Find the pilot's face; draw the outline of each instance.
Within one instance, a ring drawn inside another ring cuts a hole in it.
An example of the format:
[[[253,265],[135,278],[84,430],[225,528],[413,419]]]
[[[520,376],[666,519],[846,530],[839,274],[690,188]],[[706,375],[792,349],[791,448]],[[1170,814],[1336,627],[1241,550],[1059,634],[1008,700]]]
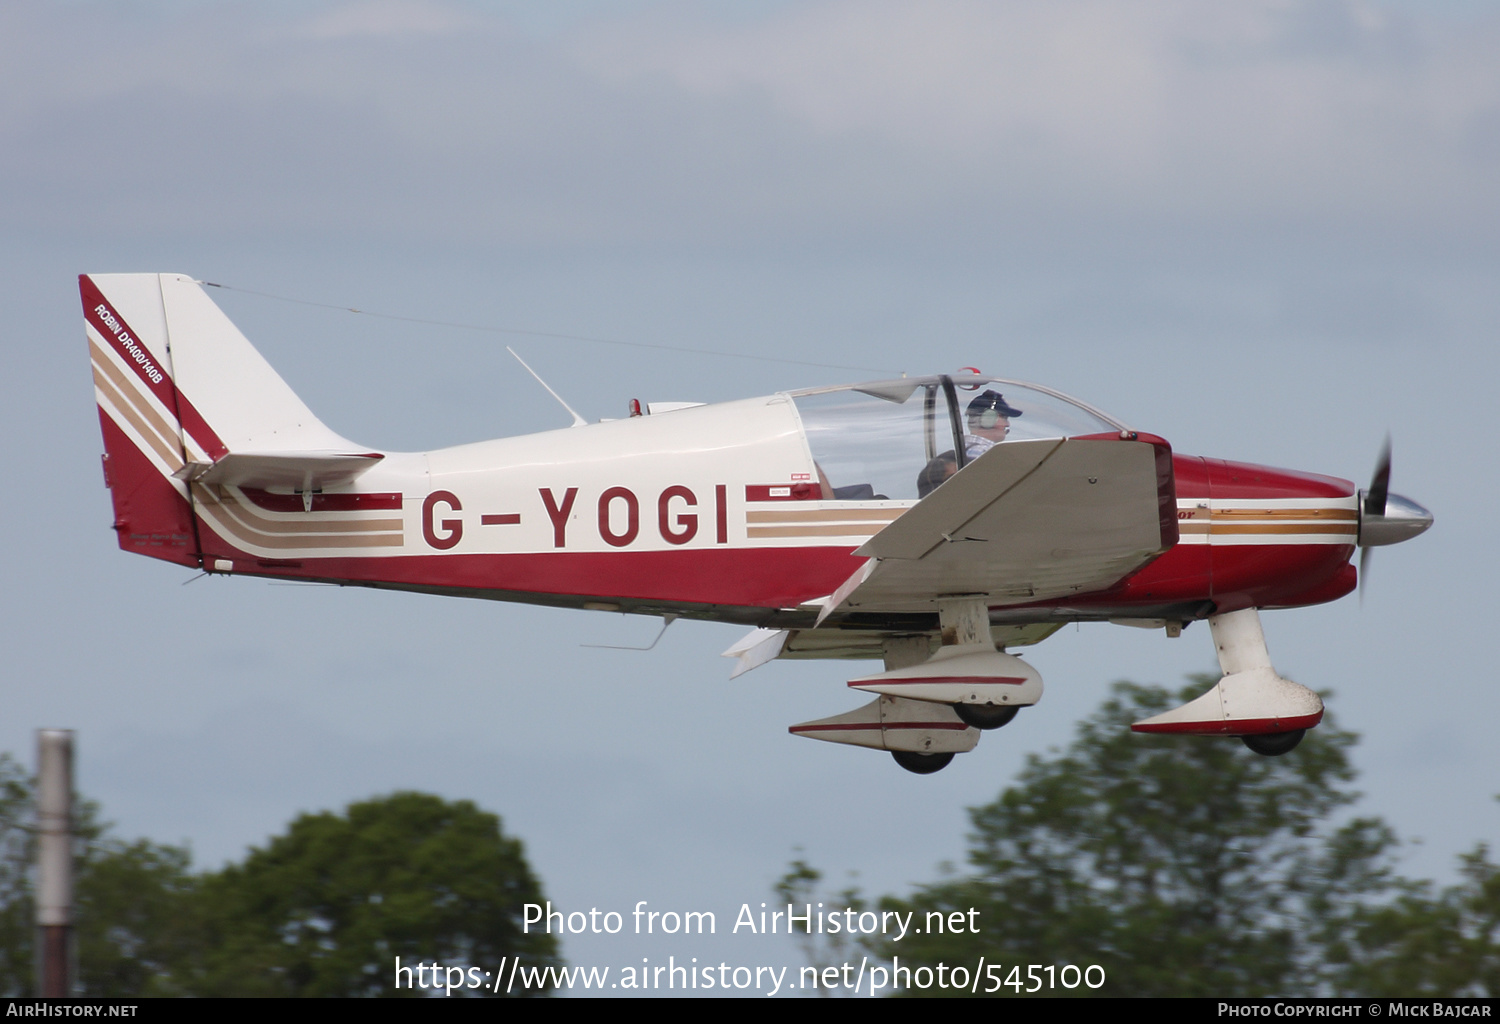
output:
[[[1004,441],[1009,431],[1009,420],[1002,416],[997,418],[993,426],[989,427],[982,427],[977,420],[972,430],[976,435],[997,442]]]

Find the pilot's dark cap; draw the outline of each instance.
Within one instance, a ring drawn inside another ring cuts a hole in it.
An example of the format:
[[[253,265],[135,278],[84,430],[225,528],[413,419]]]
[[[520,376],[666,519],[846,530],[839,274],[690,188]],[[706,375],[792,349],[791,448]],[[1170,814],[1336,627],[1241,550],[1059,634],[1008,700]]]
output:
[[[986,390],[970,402],[967,408],[967,417],[970,422],[989,420],[982,426],[991,427],[999,417],[1014,418],[1022,415],[1022,411],[1007,404],[1001,394],[993,390]]]

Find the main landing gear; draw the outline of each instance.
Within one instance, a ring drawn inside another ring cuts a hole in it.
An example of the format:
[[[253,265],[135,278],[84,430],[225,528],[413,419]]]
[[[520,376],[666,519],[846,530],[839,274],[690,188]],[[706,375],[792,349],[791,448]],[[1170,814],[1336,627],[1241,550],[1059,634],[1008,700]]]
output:
[[[881,642],[885,671],[850,680],[849,687],[878,695],[869,704],[844,714],[791,726],[790,732],[804,737],[887,750],[903,769],[922,775],[938,772],[952,762],[953,755],[974,749],[982,732],[997,729],[1012,721],[1020,708],[1036,704],[1043,694],[1041,675],[1029,664],[997,649],[986,602],[982,595],[943,597],[937,601],[942,645],[933,652],[930,635],[890,636]]]
[[[1020,709],[1018,705],[971,704],[960,703],[953,705],[953,710],[966,725],[984,731],[997,729],[1011,722],[1016,716]]]
[[[954,753],[950,752],[927,754],[898,750],[891,753],[897,764],[908,771],[923,775],[935,773],[946,767],[954,759]]]
[[[1021,707],[1015,705],[971,704],[956,704],[951,706],[958,718],[966,725],[984,731],[997,729],[1011,722],[1016,716]],[[921,775],[931,774],[943,769],[953,760],[954,752],[924,753],[896,750],[891,752],[896,763],[908,771]]]
[[[1241,737],[1246,746],[1255,753],[1266,756],[1278,756],[1289,752],[1298,745],[1306,733],[1305,728],[1282,733],[1247,735]]]

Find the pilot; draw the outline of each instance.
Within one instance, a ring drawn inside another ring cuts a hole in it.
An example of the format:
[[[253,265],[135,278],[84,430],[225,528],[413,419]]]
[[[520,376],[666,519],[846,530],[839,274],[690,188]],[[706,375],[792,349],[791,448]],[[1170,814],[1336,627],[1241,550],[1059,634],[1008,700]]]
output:
[[[972,461],[982,455],[996,444],[1005,440],[1009,430],[1009,419],[1022,415],[1022,411],[1007,404],[1000,393],[993,390],[986,390],[970,402],[966,410],[968,431],[964,439],[967,460]]]

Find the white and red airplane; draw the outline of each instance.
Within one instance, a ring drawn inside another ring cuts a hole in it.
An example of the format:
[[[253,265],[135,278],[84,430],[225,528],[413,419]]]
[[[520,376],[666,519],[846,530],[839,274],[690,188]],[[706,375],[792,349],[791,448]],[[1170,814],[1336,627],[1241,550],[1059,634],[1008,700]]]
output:
[[[776,658],[883,658],[884,670],[849,681],[875,699],[847,714],[790,727],[794,734],[890,751],[907,770],[933,772],[1042,697],[1040,674],[1005,649],[1039,642],[1070,621],[1108,621],[1180,632],[1185,623],[1207,618],[1224,676],[1207,694],[1133,726],[1140,731],[1239,736],[1261,755],[1288,752],[1324,714],[1318,695],[1272,669],[1257,610],[1331,602],[1356,588],[1353,549],[1405,541],[1432,524],[1427,510],[1388,491],[1388,449],[1367,491],[1342,479],[1173,453],[1168,443],[1049,388],[970,372],[802,390],[714,405],[651,407],[645,415],[534,434],[419,453],[375,452],[339,436],[318,420],[191,278],[174,274],[83,275],[79,278],[119,546],[214,574],[274,577],[743,624],[754,628],[725,654],[738,660],[736,675]]]

